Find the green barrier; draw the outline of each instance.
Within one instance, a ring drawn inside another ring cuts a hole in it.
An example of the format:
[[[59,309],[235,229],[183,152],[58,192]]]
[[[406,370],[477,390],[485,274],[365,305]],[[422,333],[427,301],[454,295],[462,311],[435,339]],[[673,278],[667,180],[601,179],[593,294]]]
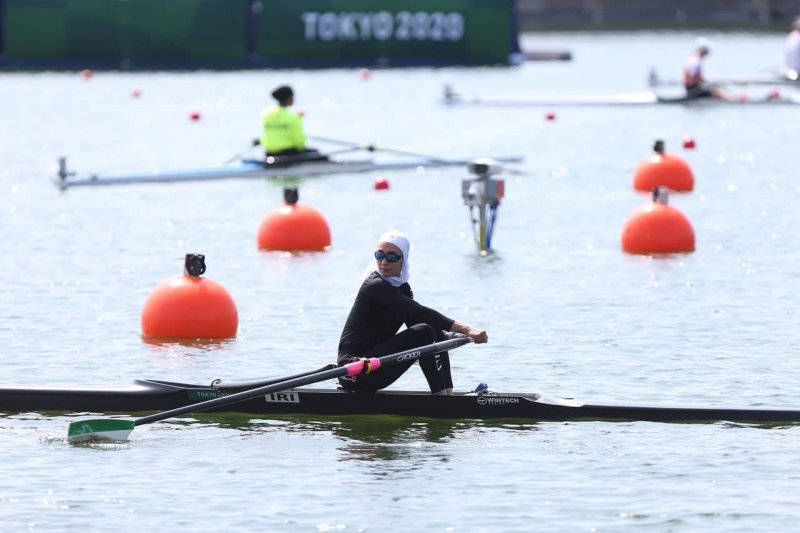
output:
[[[381,0],[0,0],[0,65],[64,66],[138,68],[157,66],[185,68],[204,67],[288,66],[297,67],[362,65],[507,64],[518,51],[514,0],[406,0],[389,6]]]
[[[513,54],[518,51],[513,1],[483,0],[407,0],[389,3],[382,0],[309,0],[301,2],[285,0],[270,2],[269,9],[261,19],[258,53],[261,57],[279,61],[305,60],[400,64],[428,63],[457,64],[508,64]]]
[[[8,61],[40,60],[56,64],[63,61],[110,62],[123,66],[135,66],[140,63],[170,63],[187,65],[222,62],[243,62],[247,56],[244,27],[249,7],[249,0],[4,0],[4,52]]]

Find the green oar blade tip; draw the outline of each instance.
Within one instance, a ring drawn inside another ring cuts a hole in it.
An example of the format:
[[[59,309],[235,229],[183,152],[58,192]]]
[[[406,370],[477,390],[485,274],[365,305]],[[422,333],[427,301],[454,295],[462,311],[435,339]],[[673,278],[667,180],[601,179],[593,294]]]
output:
[[[70,423],[68,430],[67,441],[72,444],[94,441],[125,441],[136,425],[133,420],[105,419],[91,419],[89,420],[83,420]]]

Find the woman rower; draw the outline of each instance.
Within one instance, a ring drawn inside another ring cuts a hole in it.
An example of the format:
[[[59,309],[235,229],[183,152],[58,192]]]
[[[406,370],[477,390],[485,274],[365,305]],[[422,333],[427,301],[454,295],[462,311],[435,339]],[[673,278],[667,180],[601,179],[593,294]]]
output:
[[[685,88],[687,97],[692,98],[697,98],[719,96],[717,86],[709,85],[703,74],[703,64],[705,57],[710,54],[711,44],[709,40],[703,37],[699,37],[695,42],[693,51],[689,57],[685,60],[683,71],[683,84]]]
[[[324,160],[328,158],[316,150],[306,146],[307,137],[304,130],[302,120],[302,113],[295,113],[289,109],[294,103],[294,91],[289,85],[282,85],[273,90],[271,94],[278,104],[263,110],[261,115],[262,135],[260,139],[254,141],[254,145],[261,144],[267,157],[286,156],[292,156],[296,160]]]
[[[342,332],[338,350],[338,364],[342,365],[360,357],[376,357],[434,343],[445,339],[449,332],[467,336],[477,343],[485,343],[489,340],[485,330],[471,327],[448,317],[415,301],[409,283],[409,260],[410,244],[408,238],[401,232],[393,230],[381,236],[373,252],[374,260],[368,267]],[[420,359],[420,364],[432,394],[453,395],[453,386],[448,352],[443,352]],[[412,361],[353,378],[339,378],[342,387],[347,390],[375,392],[392,384],[412,365]],[[404,323],[407,328],[397,332]]]

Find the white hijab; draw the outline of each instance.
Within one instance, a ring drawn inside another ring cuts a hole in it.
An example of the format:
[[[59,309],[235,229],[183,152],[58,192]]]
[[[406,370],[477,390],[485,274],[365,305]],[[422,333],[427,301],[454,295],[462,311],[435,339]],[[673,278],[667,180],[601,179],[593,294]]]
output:
[[[403,255],[401,272],[399,276],[394,276],[382,277],[387,281],[396,287],[408,282],[410,277],[409,272],[409,265],[410,243],[406,235],[398,230],[389,230],[380,237],[377,244],[380,249],[380,244],[387,243],[392,244],[398,247]],[[376,260],[373,258],[362,275],[361,279],[362,283],[368,276],[377,271],[376,264]]]

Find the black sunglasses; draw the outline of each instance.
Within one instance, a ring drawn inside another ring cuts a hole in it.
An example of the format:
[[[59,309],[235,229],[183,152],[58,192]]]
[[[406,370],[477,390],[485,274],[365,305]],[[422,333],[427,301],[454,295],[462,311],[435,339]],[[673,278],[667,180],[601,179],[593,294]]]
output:
[[[390,263],[395,263],[401,260],[402,256],[394,252],[385,253],[381,250],[374,251],[374,256],[377,261],[381,261],[385,259]]]

